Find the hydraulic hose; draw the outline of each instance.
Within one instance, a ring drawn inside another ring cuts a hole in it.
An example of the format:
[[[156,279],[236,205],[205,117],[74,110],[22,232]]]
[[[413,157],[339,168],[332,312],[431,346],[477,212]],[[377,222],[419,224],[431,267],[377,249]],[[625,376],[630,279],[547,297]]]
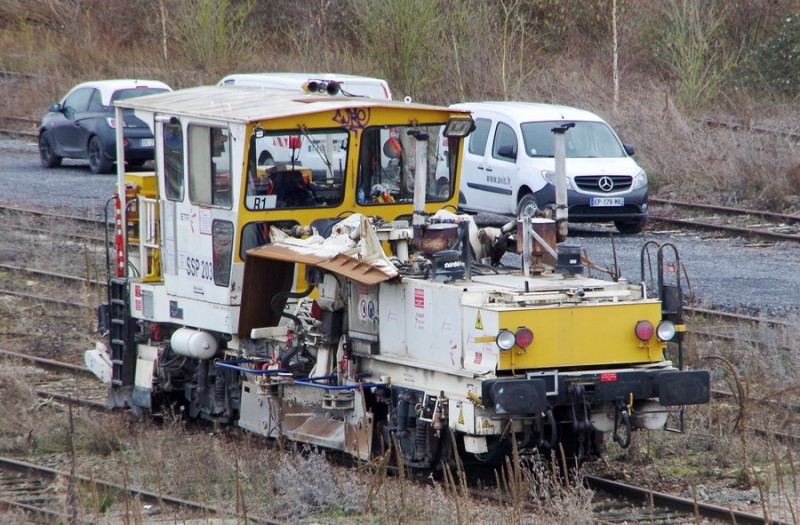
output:
[[[302,292],[282,292],[275,295],[271,301],[271,307],[273,311],[280,316],[288,318],[295,323],[295,329],[299,335],[302,322],[299,317],[283,310],[280,304],[287,299],[299,299],[309,296],[314,289],[315,284],[309,284],[308,288]],[[281,358],[280,362],[281,368],[288,368],[288,364],[300,348],[299,340],[295,343],[293,343],[293,347],[286,355]]]

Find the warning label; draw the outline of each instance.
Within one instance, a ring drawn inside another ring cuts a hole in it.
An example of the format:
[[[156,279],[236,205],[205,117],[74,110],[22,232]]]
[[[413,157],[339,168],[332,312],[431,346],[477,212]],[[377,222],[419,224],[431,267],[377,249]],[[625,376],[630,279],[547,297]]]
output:
[[[475,328],[481,330],[483,329],[483,326],[480,312],[478,312],[476,318],[475,324]]]
[[[414,288],[414,306],[417,308],[424,308],[425,304],[424,289]]]

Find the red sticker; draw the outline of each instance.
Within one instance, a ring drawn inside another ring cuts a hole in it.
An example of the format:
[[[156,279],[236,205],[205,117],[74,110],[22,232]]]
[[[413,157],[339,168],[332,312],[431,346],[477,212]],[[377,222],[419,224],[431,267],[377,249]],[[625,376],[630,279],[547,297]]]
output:
[[[414,289],[414,304],[416,308],[424,308],[424,289]]]

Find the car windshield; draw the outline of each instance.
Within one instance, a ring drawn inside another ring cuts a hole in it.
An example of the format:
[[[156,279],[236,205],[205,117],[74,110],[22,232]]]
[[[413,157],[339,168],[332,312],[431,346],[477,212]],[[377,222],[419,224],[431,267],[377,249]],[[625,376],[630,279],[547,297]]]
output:
[[[138,88],[121,89],[114,92],[111,97],[111,103],[118,100],[123,100],[143,96],[167,92],[168,90],[164,88],[159,88],[142,87]]]
[[[567,158],[606,158],[623,157],[627,155],[618,139],[609,126],[602,122],[589,122],[575,121],[575,126],[567,130],[565,134],[565,150]],[[526,153],[531,157],[554,157],[554,134],[551,129],[564,125],[564,121],[548,121],[544,122],[524,122],[521,126]]]

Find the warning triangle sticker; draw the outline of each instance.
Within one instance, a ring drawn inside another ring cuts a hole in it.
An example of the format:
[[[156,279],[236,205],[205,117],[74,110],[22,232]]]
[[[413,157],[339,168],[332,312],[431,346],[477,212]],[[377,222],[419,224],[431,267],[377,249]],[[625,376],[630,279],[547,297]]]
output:
[[[476,317],[475,328],[475,329],[482,330],[483,330],[483,326],[480,312],[478,312]]]

